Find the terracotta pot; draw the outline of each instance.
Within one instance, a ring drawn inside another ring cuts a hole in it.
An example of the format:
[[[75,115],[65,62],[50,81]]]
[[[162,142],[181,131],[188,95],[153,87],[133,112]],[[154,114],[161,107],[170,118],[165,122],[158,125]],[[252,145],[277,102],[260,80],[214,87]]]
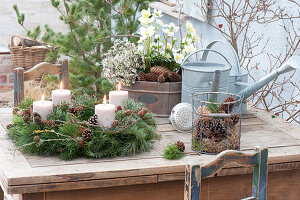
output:
[[[137,82],[130,87],[125,87],[121,90],[127,90],[129,94],[129,98],[132,98],[147,105],[148,108],[159,117],[167,117],[170,115],[172,108],[176,105],[181,102],[181,92],[182,82],[169,82],[161,83],[155,82],[139,81],[135,81]]]

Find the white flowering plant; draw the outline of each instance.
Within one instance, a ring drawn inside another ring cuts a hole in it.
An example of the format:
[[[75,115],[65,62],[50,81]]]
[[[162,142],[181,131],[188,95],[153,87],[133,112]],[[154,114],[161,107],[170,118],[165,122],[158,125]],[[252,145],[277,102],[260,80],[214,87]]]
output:
[[[105,58],[102,60],[103,72],[105,78],[108,78],[109,81],[113,83],[120,81],[125,85],[129,86],[134,83],[137,78],[138,70],[144,70],[145,68],[144,57],[142,53],[138,49],[136,45],[128,41],[123,41],[118,39],[114,41],[114,44],[109,51],[105,54]]]
[[[179,27],[172,23],[168,24],[164,24],[160,18],[162,17],[162,12],[155,9],[151,14],[150,8],[147,10],[142,10],[140,19],[138,19],[141,24],[140,33],[141,36],[138,42],[139,46],[138,45],[139,50],[143,52],[145,57],[146,70],[144,71],[149,71],[152,66],[160,65],[168,68],[173,71],[177,71],[180,67],[180,65],[185,57],[190,53],[196,51],[196,46],[200,39],[197,35],[196,31],[192,23],[188,21],[186,23],[186,27],[187,31],[186,35],[177,42],[175,35],[179,30]],[[178,47],[175,45],[179,44]],[[158,33],[162,33],[161,35]]]

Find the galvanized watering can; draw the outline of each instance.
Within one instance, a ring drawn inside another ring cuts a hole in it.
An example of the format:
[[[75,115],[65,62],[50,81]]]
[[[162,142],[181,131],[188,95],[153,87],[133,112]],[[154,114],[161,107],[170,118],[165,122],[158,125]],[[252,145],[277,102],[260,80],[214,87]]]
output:
[[[207,92],[210,90],[210,86],[213,79],[214,72],[217,70],[222,70],[221,74],[219,92],[227,92],[237,94],[244,97],[244,101],[253,94],[271,81],[275,78],[282,74],[293,70],[300,69],[300,56],[293,56],[279,68],[255,83],[249,86],[248,83],[248,72],[240,67],[237,56],[235,51],[231,45],[220,41],[212,41],[204,50],[200,50],[188,55],[182,64],[183,77],[182,84],[182,102],[186,102],[191,103],[191,96],[192,92]],[[206,61],[210,52],[214,52],[222,56],[226,62],[224,65],[224,63],[208,62]],[[218,51],[212,49],[217,42],[227,49],[233,59],[229,60],[228,58]],[[201,61],[193,62],[186,62],[189,57],[194,54],[199,52],[203,51]],[[245,104],[243,107],[243,112],[247,109]],[[231,70],[228,72],[228,68]]]
[[[208,49],[198,50],[192,53],[185,58],[182,63],[182,92],[181,101],[189,103],[191,102],[191,97],[192,93],[207,92],[210,90],[213,78],[216,71],[220,72],[220,78],[219,83],[220,81],[219,91],[227,92],[229,89],[229,80],[231,65],[227,58],[217,51]],[[226,61],[225,63],[211,62],[207,62],[206,60],[191,62],[186,62],[188,58],[195,54],[199,52],[213,52],[219,55]]]

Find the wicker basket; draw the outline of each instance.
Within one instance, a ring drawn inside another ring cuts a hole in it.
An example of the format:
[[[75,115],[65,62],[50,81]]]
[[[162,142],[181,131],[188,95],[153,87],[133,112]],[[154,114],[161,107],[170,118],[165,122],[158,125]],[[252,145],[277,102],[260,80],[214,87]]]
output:
[[[16,67],[23,67],[25,71],[31,68],[37,64],[38,64],[45,61],[46,55],[50,50],[50,48],[43,45],[39,46],[36,46],[26,47],[24,41],[25,38],[20,36],[12,36],[11,38],[11,42],[9,46],[11,57],[15,68]],[[21,46],[16,46],[13,41],[15,37],[18,37],[20,41]]]

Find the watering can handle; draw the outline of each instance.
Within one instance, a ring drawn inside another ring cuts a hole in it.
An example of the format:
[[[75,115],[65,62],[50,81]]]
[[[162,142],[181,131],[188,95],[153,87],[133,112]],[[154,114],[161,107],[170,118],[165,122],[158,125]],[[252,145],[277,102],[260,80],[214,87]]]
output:
[[[229,49],[233,56],[234,60],[234,67],[230,70],[235,72],[232,74],[240,74],[240,67],[238,57],[236,53],[236,52],[232,46],[232,45],[229,44],[225,42],[217,40],[216,40],[214,41],[213,41],[206,46],[206,48],[207,50],[212,48],[214,44],[219,43],[223,44],[223,45]],[[207,51],[203,53],[202,58],[201,60],[206,61],[208,55],[208,51]]]
[[[196,51],[192,53],[191,53],[187,56],[185,57],[181,65],[182,67],[183,65],[187,60],[188,58],[192,56],[192,55],[202,51],[204,51],[204,52],[203,54],[208,51],[216,53],[220,55],[225,59],[228,64],[229,64],[230,68],[232,68],[232,66],[230,62],[228,61],[226,57],[219,52],[214,50],[208,49],[201,49]]]

